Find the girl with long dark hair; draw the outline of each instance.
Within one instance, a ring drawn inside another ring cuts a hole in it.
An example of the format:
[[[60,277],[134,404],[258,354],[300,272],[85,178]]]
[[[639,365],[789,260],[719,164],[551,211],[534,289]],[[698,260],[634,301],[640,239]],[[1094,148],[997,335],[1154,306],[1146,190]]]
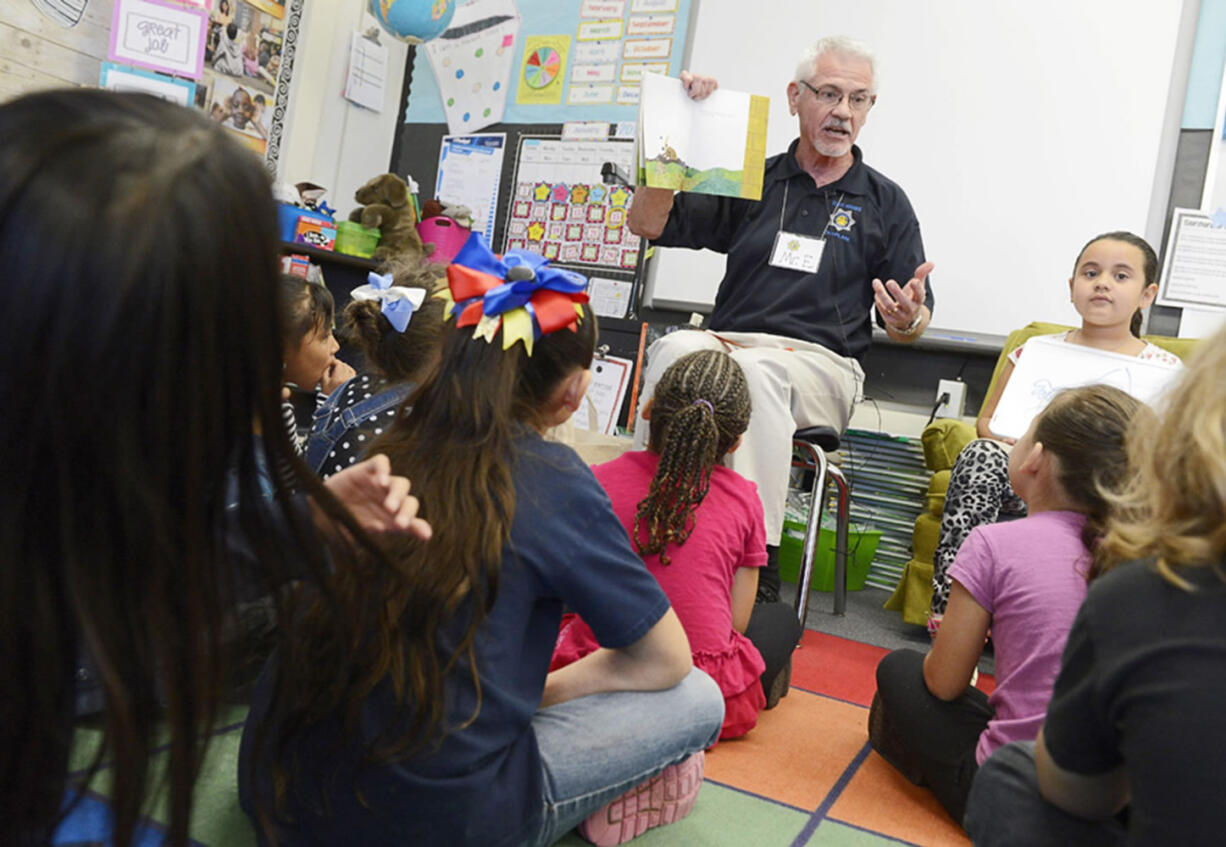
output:
[[[632,833],[673,819],[691,808],[702,776],[698,753],[715,740],[723,717],[723,700],[712,679],[692,667],[686,636],[663,591],[643,566],[592,473],[571,448],[544,440],[541,432],[568,419],[587,391],[597,325],[577,275],[551,268],[536,255],[513,252],[500,260],[475,234],[447,269],[452,312],[438,364],[407,401],[413,409],[376,442],[398,473],[409,473],[434,533],[428,545],[389,543],[386,552],[397,568],[341,587],[368,604],[369,618],[353,652],[336,643],[332,606],[322,598],[297,619],[283,622],[287,636],[259,684],[242,743],[240,792],[264,843],[334,843],[442,845],[549,844],[613,800],[652,778],[667,780],[668,809],[625,806],[624,824]],[[559,671],[547,672],[564,604],[578,610],[591,625],[604,648]]]

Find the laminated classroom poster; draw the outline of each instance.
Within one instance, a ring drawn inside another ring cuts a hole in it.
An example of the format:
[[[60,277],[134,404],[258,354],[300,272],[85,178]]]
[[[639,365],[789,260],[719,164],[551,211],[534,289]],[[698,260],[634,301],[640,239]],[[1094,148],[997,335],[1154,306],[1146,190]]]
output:
[[[1221,312],[1226,310],[1226,209],[1212,215],[1199,210],[1175,207],[1169,234],[1156,302],[1161,305]]]
[[[484,233],[488,244],[492,242],[506,136],[503,132],[462,136],[445,136],[441,144],[434,196],[446,205],[465,205],[471,210],[473,220],[472,231]]]
[[[454,134],[473,132],[503,121],[507,94],[512,85],[511,69],[519,34],[521,20],[514,0],[471,0],[458,7],[446,33],[423,45],[439,89],[448,128]]]
[[[512,124],[557,124],[572,121],[633,121],[638,109],[640,80],[645,72],[680,73],[688,37],[692,0],[469,0],[457,3],[456,15],[445,32],[416,51],[405,119],[408,124],[447,123],[451,131],[475,132],[488,104],[468,109],[469,122],[455,123],[461,98],[457,96],[456,66],[442,70],[431,54],[487,27],[500,25],[506,11],[473,10],[471,24],[463,24],[469,6],[513,2],[518,17],[514,42],[507,47],[509,65],[506,84],[499,86],[506,100],[501,122]],[[473,91],[462,92],[471,103]]]
[[[205,13],[154,0],[115,0],[107,58],[114,62],[199,80],[202,72],[208,17]]]
[[[281,69],[286,27],[284,3],[273,0],[215,0],[210,13],[204,47],[204,65],[194,104],[234,136],[241,143],[260,154],[265,153],[276,99],[276,88]]]
[[[564,90],[564,80],[570,49],[570,37],[565,35],[538,35],[525,38],[524,50],[517,83],[517,103],[521,105],[556,105],[561,103]]]
[[[194,100],[196,87],[194,83],[176,77],[139,70],[108,62],[102,62],[99,84],[101,88],[121,92],[137,92],[150,94],[186,107],[190,107]]]

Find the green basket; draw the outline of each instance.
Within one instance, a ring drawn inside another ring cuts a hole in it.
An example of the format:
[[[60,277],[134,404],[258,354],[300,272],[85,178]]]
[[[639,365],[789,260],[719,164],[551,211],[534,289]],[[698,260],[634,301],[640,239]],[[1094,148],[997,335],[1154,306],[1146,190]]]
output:
[[[365,258],[371,257],[377,247],[381,237],[381,230],[366,227],[358,223],[350,221],[342,221],[337,224],[337,233],[334,251]]]
[[[882,534],[880,530],[872,530],[852,525],[848,532],[848,545],[849,555],[847,584],[848,590],[860,590],[864,588],[869,569]],[[797,583],[804,541],[805,523],[785,519],[779,550],[780,577],[785,581]],[[830,592],[834,590],[834,561],[835,531],[833,525],[828,526],[823,522],[818,541],[810,584],[812,590]]]

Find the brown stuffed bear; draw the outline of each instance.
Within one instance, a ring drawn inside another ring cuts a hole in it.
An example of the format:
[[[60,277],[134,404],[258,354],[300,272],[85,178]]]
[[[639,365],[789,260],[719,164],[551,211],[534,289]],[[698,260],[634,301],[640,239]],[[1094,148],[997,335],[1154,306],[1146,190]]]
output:
[[[425,261],[426,253],[416,229],[417,217],[406,182],[395,174],[385,173],[370,179],[355,192],[355,200],[363,205],[353,210],[349,216],[349,220],[370,227],[379,229],[381,233],[380,242],[372,257],[378,260],[401,257],[411,263]]]

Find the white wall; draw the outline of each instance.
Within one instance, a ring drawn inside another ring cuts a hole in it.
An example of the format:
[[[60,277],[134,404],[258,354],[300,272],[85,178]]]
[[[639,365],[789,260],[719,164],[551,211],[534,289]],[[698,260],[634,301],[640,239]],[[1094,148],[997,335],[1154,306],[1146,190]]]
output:
[[[382,111],[377,113],[350,103],[341,96],[347,70],[351,35],[355,29],[362,31],[375,24],[363,0],[306,0],[301,28],[302,40],[296,57],[282,151],[278,167],[278,179],[292,184],[306,180],[329,188],[326,201],[337,210],[338,218],[345,218],[355,205],[353,192],[370,178],[388,170],[398,117],[407,46],[383,33],[379,40],[389,48],[388,74]]]
[[[771,95],[768,151],[783,151],[796,133],[796,120],[787,113],[785,90],[800,52],[819,35],[841,33],[867,41],[878,54],[880,96],[858,140],[868,163],[904,186],[919,216],[929,259],[934,260],[935,328],[999,336],[1030,320],[1076,321],[1065,286],[1078,248],[1095,233],[1126,228],[1158,241],[1163,224],[1150,210],[1164,207],[1178,122],[1168,119],[1168,101],[1186,76],[1186,65],[1177,68],[1182,17],[1196,14],[1196,0],[1036,0],[1023,4],[958,0],[924,3],[907,0],[867,0],[857,3],[760,0],[752,17],[738,4],[707,0],[699,10],[691,47],[690,69],[716,75],[724,87]],[[706,259],[694,251],[661,250],[648,296],[655,305],[709,306],[722,273],[722,256]]]

